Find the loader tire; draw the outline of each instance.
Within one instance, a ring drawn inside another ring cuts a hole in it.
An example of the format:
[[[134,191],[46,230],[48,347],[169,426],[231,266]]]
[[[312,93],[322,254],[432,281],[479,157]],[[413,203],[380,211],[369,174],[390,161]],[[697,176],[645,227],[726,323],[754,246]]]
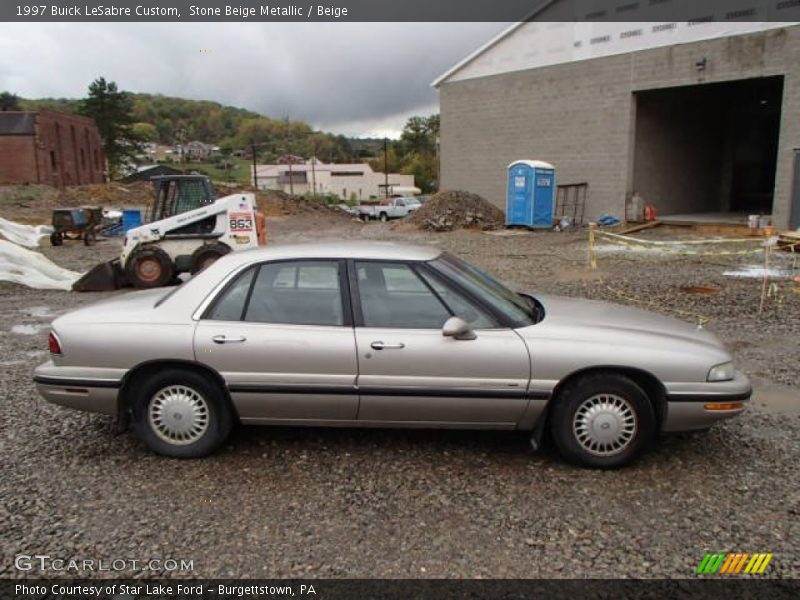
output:
[[[61,246],[63,243],[63,238],[61,233],[55,232],[53,233],[52,233],[50,237],[50,241],[52,246]]]
[[[127,262],[126,271],[127,278],[135,288],[142,289],[161,287],[169,284],[173,279],[175,272],[175,267],[169,255],[158,247],[148,247],[134,251]]]
[[[191,274],[193,275],[198,273],[212,264],[218,259],[231,251],[230,247],[222,243],[216,243],[199,247],[192,255],[192,261]]]
[[[84,245],[89,246],[94,245],[96,241],[96,232],[92,229],[87,229],[82,236],[83,238]]]

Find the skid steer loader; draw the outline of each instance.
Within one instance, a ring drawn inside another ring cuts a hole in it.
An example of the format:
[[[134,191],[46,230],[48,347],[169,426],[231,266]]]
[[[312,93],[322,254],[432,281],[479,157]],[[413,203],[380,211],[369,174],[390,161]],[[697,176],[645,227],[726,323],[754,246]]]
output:
[[[121,257],[96,266],[73,284],[74,291],[107,291],[129,286],[143,289],[163,286],[178,282],[178,275],[182,273],[197,273],[225,254],[266,244],[265,216],[256,210],[255,197],[253,193],[239,193],[226,196],[215,200],[213,188],[207,177],[195,175],[152,177],[155,191],[154,200],[147,212],[147,223],[126,231]]]

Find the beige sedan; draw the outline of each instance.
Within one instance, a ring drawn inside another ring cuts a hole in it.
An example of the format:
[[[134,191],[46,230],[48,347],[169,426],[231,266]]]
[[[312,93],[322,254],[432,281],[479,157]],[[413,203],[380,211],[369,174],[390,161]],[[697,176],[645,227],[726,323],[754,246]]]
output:
[[[109,414],[131,423],[142,440],[155,452],[174,457],[199,457],[213,452],[225,439],[234,423],[281,425],[494,429],[527,432],[535,448],[548,429],[562,455],[572,463],[603,468],[622,466],[640,455],[661,431],[700,430],[742,412],[751,392],[749,381],[733,367],[731,356],[710,332],[687,323],[636,309],[597,302],[536,294],[517,293],[475,267],[436,248],[389,244],[348,242],[337,244],[278,245],[226,256],[179,287],[128,293],[75,311],[54,320],[50,337],[51,360],[37,368],[33,379],[45,400],[72,408]]]

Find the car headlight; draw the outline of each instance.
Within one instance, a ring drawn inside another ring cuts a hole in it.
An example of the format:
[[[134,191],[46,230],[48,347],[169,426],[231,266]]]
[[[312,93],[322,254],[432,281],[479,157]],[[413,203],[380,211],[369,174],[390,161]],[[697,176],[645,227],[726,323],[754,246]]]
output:
[[[707,377],[707,381],[711,382],[728,381],[734,379],[735,371],[733,362],[728,362],[712,367],[710,370]]]

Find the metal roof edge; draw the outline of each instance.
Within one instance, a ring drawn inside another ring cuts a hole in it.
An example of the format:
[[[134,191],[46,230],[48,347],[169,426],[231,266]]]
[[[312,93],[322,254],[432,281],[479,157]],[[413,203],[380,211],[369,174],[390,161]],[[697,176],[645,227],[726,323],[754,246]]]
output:
[[[559,0],[545,0],[539,6],[535,8],[519,22],[513,24],[450,68],[434,80],[430,85],[430,87],[438,88],[445,80],[471,62],[476,58],[494,46],[524,24]]]

